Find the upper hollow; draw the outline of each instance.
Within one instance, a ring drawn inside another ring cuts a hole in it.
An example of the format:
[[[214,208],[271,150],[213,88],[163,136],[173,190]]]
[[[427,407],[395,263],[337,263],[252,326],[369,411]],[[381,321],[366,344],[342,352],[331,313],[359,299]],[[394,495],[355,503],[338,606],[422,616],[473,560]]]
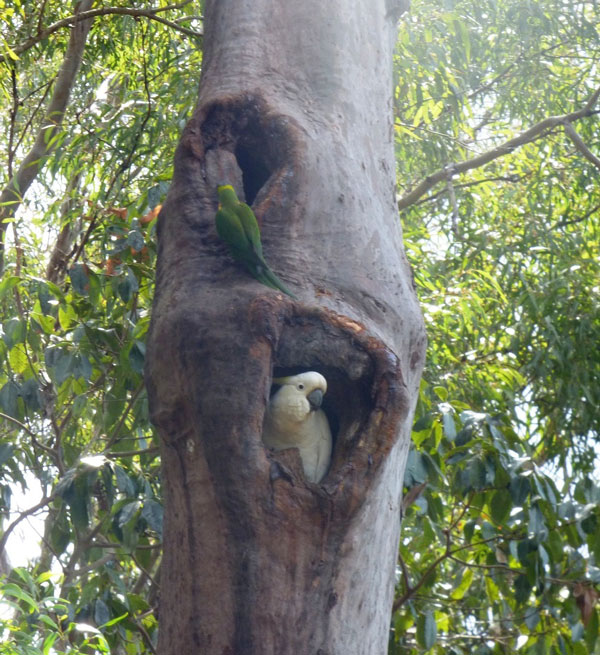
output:
[[[275,114],[264,100],[255,94],[246,93],[233,98],[225,98],[216,103],[208,110],[201,128],[205,150],[222,149],[232,152],[241,171],[245,200],[249,205],[253,204],[259,193],[272,177],[290,164],[289,159],[295,143],[291,121],[287,117]]]

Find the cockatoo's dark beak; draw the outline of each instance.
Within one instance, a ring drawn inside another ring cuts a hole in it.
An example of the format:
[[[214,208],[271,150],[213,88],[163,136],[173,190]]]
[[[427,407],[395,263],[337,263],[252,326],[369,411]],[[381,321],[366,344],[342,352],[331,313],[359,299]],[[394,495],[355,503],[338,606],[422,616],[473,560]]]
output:
[[[310,405],[311,410],[315,410],[319,409],[322,403],[324,392],[320,389],[315,389],[307,395],[307,399]]]

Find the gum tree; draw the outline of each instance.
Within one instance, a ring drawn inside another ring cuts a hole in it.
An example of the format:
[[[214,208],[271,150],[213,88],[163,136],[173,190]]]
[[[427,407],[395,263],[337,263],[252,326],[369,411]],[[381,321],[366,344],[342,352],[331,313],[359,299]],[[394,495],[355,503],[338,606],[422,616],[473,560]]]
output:
[[[178,147],[172,184],[158,222],[159,258],[146,375],[154,421],[161,436],[166,519],[162,571],[160,653],[200,651],[208,653],[384,652],[387,641],[399,525],[402,476],[426,341],[396,214],[392,103],[392,61],[398,8],[387,2],[245,3],[221,0],[206,3],[204,57],[198,104]],[[261,445],[261,428],[273,374],[316,369],[328,378],[328,412],[337,437],[330,471],[320,486],[304,480],[296,452],[270,453]],[[297,302],[257,284],[231,261],[215,232],[216,186],[225,179],[244,191],[261,224],[266,258],[299,298]]]

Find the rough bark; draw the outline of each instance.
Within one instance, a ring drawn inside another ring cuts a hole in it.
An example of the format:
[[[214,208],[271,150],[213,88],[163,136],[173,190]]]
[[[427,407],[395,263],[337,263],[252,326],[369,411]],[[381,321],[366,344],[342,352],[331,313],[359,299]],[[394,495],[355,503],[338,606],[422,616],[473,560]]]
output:
[[[30,150],[25,156],[18,170],[0,193],[0,272],[3,267],[4,239],[7,224],[6,220],[14,217],[27,191],[44,165],[47,158],[56,146],[55,137],[62,122],[83,56],[86,41],[93,19],[88,19],[77,23],[72,27],[69,41],[61,67],[57,76],[52,95],[48,104],[42,125]],[[93,4],[93,0],[82,0],[77,7],[76,13],[87,11]]]
[[[390,3],[383,0],[308,0],[304,2],[214,0],[206,2],[204,64],[198,105],[177,151],[173,182],[159,219],[159,261],[146,373],[152,414],[161,436],[166,519],[162,570],[159,653],[380,654],[386,652],[399,530],[402,476],[425,347],[423,326],[401,240],[395,198],[391,68],[395,29]],[[312,370],[323,372],[329,383],[326,408],[336,439],[330,472],[319,486],[304,481],[297,451],[268,452],[261,444],[262,423],[273,375]],[[257,283],[232,261],[215,233],[216,185],[225,178],[243,189],[261,224],[266,261],[300,298],[298,303]]]

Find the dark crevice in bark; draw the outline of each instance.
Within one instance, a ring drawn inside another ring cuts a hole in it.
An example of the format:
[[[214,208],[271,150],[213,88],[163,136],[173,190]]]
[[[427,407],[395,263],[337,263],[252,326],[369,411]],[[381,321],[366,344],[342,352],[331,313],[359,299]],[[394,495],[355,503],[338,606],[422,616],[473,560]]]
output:
[[[281,176],[290,162],[297,140],[294,135],[293,123],[289,118],[276,114],[259,95],[246,93],[238,97],[223,99],[209,108],[201,125],[202,145],[206,153],[212,150],[224,150],[233,154],[242,176],[243,194],[247,203],[252,205],[262,190],[268,192],[267,183]],[[223,178],[216,183],[231,183],[228,178],[229,170],[225,170],[220,172]]]

